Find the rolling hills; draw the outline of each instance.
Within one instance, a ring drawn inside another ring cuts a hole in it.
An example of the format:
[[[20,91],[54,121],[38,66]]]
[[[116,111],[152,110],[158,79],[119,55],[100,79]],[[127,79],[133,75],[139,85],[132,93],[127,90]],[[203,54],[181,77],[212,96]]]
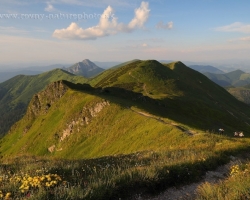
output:
[[[187,67],[182,62],[176,62],[164,65],[154,60],[142,61],[138,60],[106,72],[103,78],[98,77],[98,81],[94,87],[87,84],[74,84],[67,81],[61,81],[52,83],[44,90],[34,95],[23,118],[12,127],[10,131],[2,140],[3,145],[0,149],[2,156],[11,156],[20,154],[45,155],[51,155],[61,158],[90,158],[118,154],[126,154],[153,149],[168,149],[166,142],[180,146],[185,144],[185,138],[198,132],[203,132],[207,130],[214,131],[222,127],[226,130],[226,134],[230,135],[234,130],[243,130],[248,137],[250,121],[248,117],[250,113],[249,107],[235,99],[224,89],[217,85],[201,74]],[[175,141],[176,137],[180,137],[177,144]]]
[[[5,81],[15,76],[20,75],[36,75],[42,73],[41,71],[36,71],[26,70],[22,70],[20,71],[5,72],[1,72],[0,75],[0,83]]]
[[[20,119],[25,113],[28,104],[34,94],[42,90],[48,84],[55,81],[65,79],[63,80],[68,80],[77,83],[83,83],[87,81],[87,79],[81,76],[77,76],[63,70],[59,69],[54,70],[37,75],[28,76],[24,75],[18,75],[0,84],[0,135],[5,134],[14,123]]]
[[[207,73],[209,72],[204,73],[209,79],[213,81],[219,85],[223,87],[228,87],[230,86],[239,87],[247,85],[250,83],[250,74],[248,73],[246,73],[241,70],[237,70],[227,73],[221,74]]]
[[[188,65],[189,68],[190,66],[190,68],[200,72],[201,73],[207,73],[205,72],[216,74],[224,74],[224,72],[219,69],[209,65]]]

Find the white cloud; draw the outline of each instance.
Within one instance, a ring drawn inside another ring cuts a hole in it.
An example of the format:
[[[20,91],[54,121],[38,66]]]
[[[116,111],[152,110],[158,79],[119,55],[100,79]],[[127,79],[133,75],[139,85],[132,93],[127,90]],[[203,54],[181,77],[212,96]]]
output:
[[[148,19],[150,10],[149,9],[149,4],[145,2],[142,2],[139,8],[135,10],[135,15],[134,17],[128,25],[122,23],[118,23],[117,20],[118,20],[114,15],[114,9],[110,6],[108,6],[101,16],[98,24],[95,26],[84,29],[78,26],[79,25],[73,22],[65,29],[56,29],[53,34],[53,37],[55,37],[59,39],[78,39],[87,40],[96,39],[100,37],[104,37],[105,36],[118,34],[120,32],[130,32],[138,28],[142,28],[147,20]]]
[[[55,9],[51,3],[47,2],[47,6],[44,10],[48,12],[52,12],[56,10]]]
[[[245,24],[240,22],[236,22],[234,23],[233,23],[229,25],[218,27],[214,29],[215,31],[228,32],[237,32],[246,33],[250,33],[250,24]]]
[[[148,47],[148,44],[144,43],[143,42],[142,47]]]
[[[173,22],[171,21],[165,24],[161,21],[157,23],[156,28],[159,29],[172,29],[173,27]]]
[[[133,20],[132,18],[132,21],[128,24],[128,28],[130,29],[139,28],[143,27],[143,26],[147,20],[149,16],[149,11],[150,13],[149,7],[148,9],[149,6],[148,2],[142,2],[140,7],[139,8],[135,10],[135,16]]]

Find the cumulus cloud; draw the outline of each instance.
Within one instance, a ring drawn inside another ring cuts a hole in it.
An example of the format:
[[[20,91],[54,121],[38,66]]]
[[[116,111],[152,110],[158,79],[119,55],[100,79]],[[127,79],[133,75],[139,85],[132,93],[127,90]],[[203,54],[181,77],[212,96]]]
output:
[[[218,27],[214,29],[215,31],[228,32],[237,32],[246,33],[250,33],[250,24],[245,24],[240,22],[236,22],[234,23],[233,23],[229,25]]]
[[[147,20],[149,16],[149,13],[150,11],[148,7],[149,7],[149,4],[146,2],[142,2],[140,7],[139,8],[135,10],[135,16],[132,20],[128,25],[129,30],[130,29],[139,28],[143,27],[143,26]]]
[[[52,12],[56,10],[55,9],[51,3],[47,2],[47,6],[44,10],[48,12]]]
[[[156,28],[159,29],[172,29],[173,27],[173,22],[171,21],[165,24],[161,21],[157,23]]]
[[[147,20],[148,19],[150,10],[149,9],[149,4],[146,2],[142,2],[139,8],[135,10],[135,15],[133,19],[129,22],[129,24],[118,23],[118,19],[114,16],[114,9],[110,6],[108,6],[100,17],[99,23],[95,26],[84,29],[78,26],[78,24],[74,22],[70,24],[67,28],[63,29],[56,29],[53,34],[53,37],[55,37],[59,39],[74,39],[91,40],[106,36],[118,34],[120,32],[130,32],[138,28],[142,28]]]

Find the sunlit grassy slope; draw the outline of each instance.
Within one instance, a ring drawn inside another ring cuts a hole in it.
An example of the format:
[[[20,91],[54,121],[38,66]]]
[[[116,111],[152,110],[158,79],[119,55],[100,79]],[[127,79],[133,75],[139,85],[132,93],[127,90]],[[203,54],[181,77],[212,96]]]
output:
[[[233,147],[234,140],[229,138],[218,142],[220,145],[213,144],[211,148],[206,142],[208,138],[204,134],[208,129],[211,133],[219,128],[225,128],[225,135],[232,136],[234,131],[239,130],[243,131],[248,137],[250,121],[248,117],[250,113],[248,106],[240,102],[233,97],[224,89],[215,84],[203,75],[187,67],[180,62],[163,65],[155,60],[148,61],[136,61],[112,70],[102,79],[98,78],[98,82],[94,88],[87,85],[75,84],[66,81],[50,84],[46,90],[35,95],[29,105],[29,109],[23,119],[16,124],[9,133],[2,139],[0,150],[2,156],[6,157],[23,154],[44,155],[66,158],[89,158],[120,154],[127,154],[142,151],[158,151],[175,149],[206,148],[218,149],[229,148],[237,148],[241,143]],[[67,136],[63,137],[68,130]],[[49,151],[49,147],[54,150]]]
[[[13,154],[25,153],[39,155],[48,155],[48,147],[55,144],[57,151],[51,154],[58,157],[73,158],[86,158],[118,154],[128,154],[136,151],[155,150],[169,148],[165,141],[170,141],[173,146],[181,144],[181,140],[184,142],[184,138],[189,136],[171,125],[167,125],[154,119],[143,116],[129,109],[126,105],[128,105],[126,101],[112,97],[100,96],[96,95],[69,89],[63,97],[51,106],[48,113],[37,116],[31,123],[28,113],[21,121],[17,122],[16,128],[3,138],[1,151],[4,155],[9,156]],[[90,123],[75,128],[71,135],[61,142],[59,140],[55,134],[62,136],[63,131],[72,120],[77,120],[85,108],[92,108],[95,102],[101,102],[105,99],[111,103],[103,109],[97,116],[92,118]],[[180,143],[172,142],[171,138],[175,139],[180,137]],[[28,126],[30,128],[26,134],[24,131]],[[78,132],[77,128],[81,129]]]

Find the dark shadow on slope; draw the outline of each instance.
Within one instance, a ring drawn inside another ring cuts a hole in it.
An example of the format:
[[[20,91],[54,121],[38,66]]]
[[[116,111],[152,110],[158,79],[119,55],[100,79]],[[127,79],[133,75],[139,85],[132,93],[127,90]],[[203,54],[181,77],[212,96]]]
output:
[[[211,102],[206,102],[198,99],[177,97],[173,99],[166,98],[161,100],[157,99],[153,99],[140,93],[135,92],[121,88],[115,87],[98,88],[94,88],[87,84],[74,84],[67,81],[63,81],[67,86],[73,89],[93,94],[109,101],[120,105],[125,108],[129,108],[133,106],[145,111],[153,115],[160,117],[168,118],[182,124],[188,125],[188,126],[206,131],[213,132],[217,132],[218,129],[221,128],[225,129],[225,135],[233,136],[233,131],[242,131],[246,133],[245,137],[250,130],[250,120],[248,117],[249,114],[249,106],[242,104],[244,107],[242,108],[248,108],[248,110],[237,107],[239,112],[233,114],[231,109],[235,109],[222,104],[218,102],[212,108]],[[214,100],[212,96],[210,96],[212,102]]]

